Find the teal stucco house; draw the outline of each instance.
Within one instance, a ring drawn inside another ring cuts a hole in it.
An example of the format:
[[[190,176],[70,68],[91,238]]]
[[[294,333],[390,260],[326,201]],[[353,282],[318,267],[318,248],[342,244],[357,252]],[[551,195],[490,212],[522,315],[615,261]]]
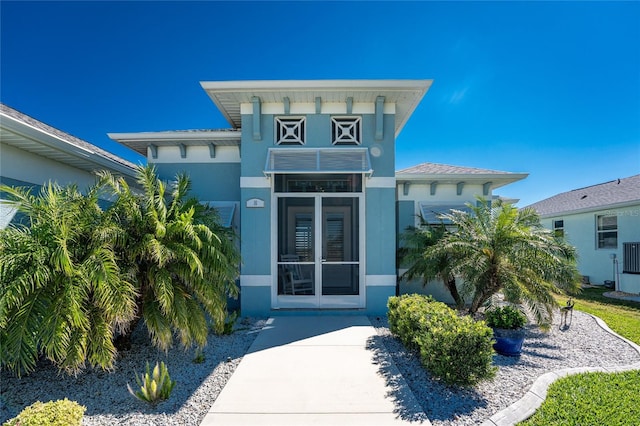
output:
[[[242,315],[269,315],[288,312],[318,311],[378,314],[386,312],[387,299],[399,292],[396,250],[398,233],[422,214],[428,215],[475,200],[476,195],[493,196],[492,189],[523,178],[526,174],[443,166],[426,163],[395,175],[395,139],[431,86],[432,80],[320,80],[316,81],[239,81],[201,82],[202,87],[229,122],[229,129],[108,134],[111,138],[145,155],[163,177],[170,178],[182,170],[191,176],[194,195],[218,209],[224,222],[238,231],[243,262],[240,275]]]

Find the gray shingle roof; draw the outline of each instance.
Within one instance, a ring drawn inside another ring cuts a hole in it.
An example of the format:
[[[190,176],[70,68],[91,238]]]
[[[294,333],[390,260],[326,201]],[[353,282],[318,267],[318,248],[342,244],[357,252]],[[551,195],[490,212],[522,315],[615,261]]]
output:
[[[630,177],[603,183],[562,193],[527,206],[533,208],[542,216],[548,216],[587,210],[596,210],[607,207],[636,201],[640,203],[640,175],[635,175]]]
[[[497,171],[493,170],[451,165],[425,162],[414,166],[397,171],[396,174],[510,174],[510,172]]]
[[[10,107],[0,102],[0,113],[51,135],[69,144],[92,151],[97,155],[120,164],[132,170],[136,167],[136,165],[114,154],[100,148],[92,144],[74,136],[55,128]]]

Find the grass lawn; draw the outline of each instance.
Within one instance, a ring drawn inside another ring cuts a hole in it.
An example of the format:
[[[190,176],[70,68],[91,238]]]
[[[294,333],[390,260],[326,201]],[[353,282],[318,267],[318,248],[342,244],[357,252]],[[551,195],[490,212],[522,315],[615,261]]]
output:
[[[640,370],[612,374],[598,373],[585,373],[572,376],[556,381],[550,386],[546,400],[531,418],[520,424],[530,426],[567,425],[640,425],[640,406],[637,399],[640,394]]]
[[[586,312],[597,316],[604,320],[611,329],[622,336],[640,345],[640,303],[609,298],[602,295],[603,293],[612,290],[599,288],[585,288],[579,296],[574,297],[575,304],[574,309]],[[558,297],[559,304],[564,306],[567,298]]]
[[[616,374],[594,373],[579,374],[558,380],[550,386],[546,399],[533,416],[519,425],[525,426],[562,425],[607,425],[611,424],[630,425],[640,425],[640,406],[637,399],[640,394],[640,369]],[[613,331],[640,345],[640,303],[607,298],[602,295],[608,289],[588,288],[575,298],[575,309],[590,313],[603,319]],[[557,298],[563,306],[566,302],[566,298]]]

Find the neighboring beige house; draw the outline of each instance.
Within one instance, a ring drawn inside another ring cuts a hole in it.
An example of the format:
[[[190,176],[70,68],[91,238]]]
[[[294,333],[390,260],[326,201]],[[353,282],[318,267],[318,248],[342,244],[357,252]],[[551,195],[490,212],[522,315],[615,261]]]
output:
[[[94,171],[107,170],[123,176],[133,183],[135,171],[134,164],[85,141],[52,127],[14,109],[0,103],[0,183],[13,186],[24,186],[37,188],[50,181],[63,185],[75,183],[81,191],[95,183]],[[15,210],[2,203],[2,194],[0,194],[0,229],[4,229],[11,221],[15,214]]]
[[[576,247],[579,257],[578,267],[585,280],[595,284],[606,284],[612,286],[617,290],[629,293],[640,293],[640,175],[633,176],[562,193],[530,205],[540,214],[544,226],[555,231]]]

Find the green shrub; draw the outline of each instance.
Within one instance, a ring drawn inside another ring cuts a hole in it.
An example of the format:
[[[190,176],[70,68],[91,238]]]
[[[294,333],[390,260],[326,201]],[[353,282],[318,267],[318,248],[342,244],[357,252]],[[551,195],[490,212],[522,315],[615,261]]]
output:
[[[27,407],[19,413],[16,417],[5,422],[3,426],[40,426],[44,425],[51,426],[81,426],[82,420],[86,407],[79,405],[76,401],[71,401],[65,398],[64,400],[51,401],[44,403],[38,401]]]
[[[448,384],[468,386],[493,377],[496,369],[492,366],[492,330],[482,321],[476,322],[469,317],[459,317],[456,312],[443,303],[435,301],[431,298],[420,295],[406,295],[398,297],[393,297],[388,301],[390,330],[409,348],[419,350],[422,364],[436,377]]]
[[[512,306],[507,305],[502,307],[493,308],[485,312],[485,318],[486,322],[489,327],[505,329],[517,329],[523,327],[526,323],[527,320],[525,315],[518,309]]]
[[[423,331],[425,331],[429,309],[428,305],[435,300],[427,296],[405,295],[388,298],[388,315],[390,331],[397,336],[407,348],[418,350],[417,342],[413,339]]]
[[[135,392],[132,389],[127,383],[127,386],[129,391],[132,395],[141,400],[149,403],[154,404],[160,401],[165,400],[169,397],[172,390],[176,384],[176,382],[171,380],[167,369],[164,363],[165,362],[157,363],[151,373],[149,364],[147,361],[145,375],[139,377],[136,372],[136,381],[141,389]]]

